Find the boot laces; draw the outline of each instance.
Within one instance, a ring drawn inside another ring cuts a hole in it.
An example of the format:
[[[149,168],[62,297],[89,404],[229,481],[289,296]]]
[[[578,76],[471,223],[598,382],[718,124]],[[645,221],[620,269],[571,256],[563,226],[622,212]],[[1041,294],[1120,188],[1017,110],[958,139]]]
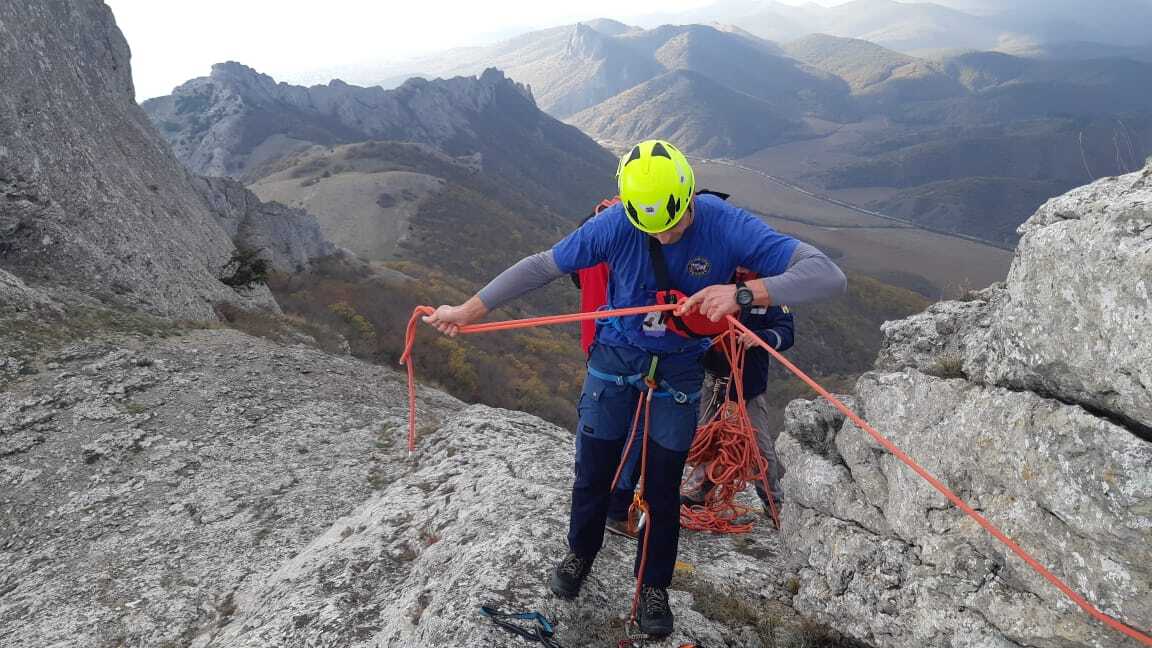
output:
[[[644,586],[641,591],[641,596],[644,608],[647,615],[654,616],[662,616],[667,614],[670,610],[667,593],[665,589],[651,586]]]
[[[568,577],[575,578],[581,577],[584,572],[589,561],[585,560],[574,554],[569,554],[562,562],[558,570],[560,574]]]

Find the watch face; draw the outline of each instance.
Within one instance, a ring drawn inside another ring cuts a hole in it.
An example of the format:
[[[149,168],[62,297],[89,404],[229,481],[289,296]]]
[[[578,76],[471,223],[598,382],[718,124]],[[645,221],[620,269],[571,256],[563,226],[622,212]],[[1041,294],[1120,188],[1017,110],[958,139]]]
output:
[[[738,305],[743,306],[748,306],[753,302],[754,296],[751,290],[747,288],[739,288],[736,293],[736,300]]]

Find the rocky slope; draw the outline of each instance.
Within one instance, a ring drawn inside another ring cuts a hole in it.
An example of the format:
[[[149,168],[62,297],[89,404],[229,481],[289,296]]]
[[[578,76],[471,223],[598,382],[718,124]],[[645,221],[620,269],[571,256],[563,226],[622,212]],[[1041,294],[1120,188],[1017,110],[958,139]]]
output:
[[[420,448],[410,457],[405,447],[406,393],[403,374],[298,346],[280,346],[231,331],[176,329],[163,338],[135,333],[93,336],[28,358],[25,371],[0,397],[0,560],[7,566],[0,578],[0,645],[38,646],[51,644],[190,646],[446,646],[513,645],[476,614],[478,604],[492,602],[507,609],[539,609],[557,617],[564,646],[600,646],[619,638],[630,594],[631,543],[609,540],[585,593],[578,603],[561,604],[546,593],[547,571],[563,550],[569,466],[572,435],[529,415],[463,404],[434,390],[420,389]],[[681,623],[676,638],[718,646],[758,646],[756,615],[725,617],[712,609],[736,592],[750,611],[787,596],[775,538],[763,529],[740,540],[687,536],[680,558],[689,564],[678,577],[672,599]],[[777,605],[772,628],[781,642],[801,632],[786,607]]]
[[[1152,551],[1147,542],[1152,523],[1152,352],[1146,332],[1152,309],[1152,165],[1139,173],[1100,181],[1048,202],[1021,229],[1023,237],[1007,283],[976,294],[969,301],[939,303],[920,315],[884,326],[886,342],[875,371],[860,378],[853,400],[860,413],[1102,610],[1146,631],[1152,616]],[[784,538],[800,577],[796,608],[876,646],[1122,646],[1123,638],[1090,618],[853,425],[844,423],[824,404],[792,402],[779,452],[788,466]]]

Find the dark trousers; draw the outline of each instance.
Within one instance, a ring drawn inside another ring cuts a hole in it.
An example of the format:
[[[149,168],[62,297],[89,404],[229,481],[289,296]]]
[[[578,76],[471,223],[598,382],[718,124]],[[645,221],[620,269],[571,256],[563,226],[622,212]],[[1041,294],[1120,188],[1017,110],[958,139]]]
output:
[[[573,552],[586,559],[595,556],[602,546],[604,529],[611,497],[611,483],[619,462],[642,390],[630,384],[621,385],[588,374],[578,407],[580,416],[576,446],[575,473],[568,543]],[[662,397],[653,399],[645,481],[645,496],[650,508],[648,554],[643,580],[645,584],[666,588],[671,581],[678,549],[679,529],[679,487],[685,462],[696,428],[696,400],[678,404],[673,398]],[[590,354],[589,365],[601,372],[617,375],[629,375],[648,372],[651,355],[632,348],[595,345]],[[698,354],[680,354],[660,357],[657,376],[679,391],[693,395],[699,391],[703,376]],[[634,573],[638,572],[642,543],[638,543]]]

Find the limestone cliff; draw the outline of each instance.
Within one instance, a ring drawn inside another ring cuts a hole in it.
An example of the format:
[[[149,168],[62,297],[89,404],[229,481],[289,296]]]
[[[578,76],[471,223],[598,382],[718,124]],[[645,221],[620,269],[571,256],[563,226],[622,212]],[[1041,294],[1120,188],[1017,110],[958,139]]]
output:
[[[884,326],[886,341],[875,371],[861,377],[853,400],[863,416],[1102,610],[1146,632],[1152,619],[1152,408],[1152,335],[1152,169],[1104,180],[1051,200],[1021,227],[1022,239],[1007,283],[972,295],[968,301],[938,303],[923,314]],[[1127,645],[1123,637],[1095,622],[908,469],[826,405],[799,401],[790,404],[788,428],[779,446],[787,466],[785,536],[801,586],[793,602],[797,609],[876,646],[1106,647]]]

